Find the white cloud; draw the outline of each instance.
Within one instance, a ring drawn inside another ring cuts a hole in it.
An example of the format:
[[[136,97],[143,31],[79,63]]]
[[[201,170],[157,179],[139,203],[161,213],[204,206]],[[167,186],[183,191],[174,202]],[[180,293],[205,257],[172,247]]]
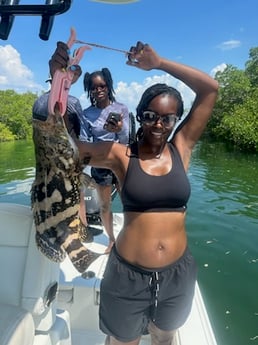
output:
[[[223,42],[216,47],[224,51],[225,50],[229,50],[237,48],[241,46],[241,42],[238,40],[231,40]]]
[[[193,100],[194,96],[193,91],[180,81],[174,78],[168,74],[164,74],[159,76],[155,75],[152,77],[148,77],[144,79],[142,83],[135,82],[127,83],[122,81],[118,82],[117,86],[115,90],[116,94],[116,99],[121,102],[127,105],[130,111],[134,113],[137,106],[143,93],[147,88],[156,83],[165,83],[171,86],[176,88],[182,95],[185,104],[185,108],[189,108]]]
[[[0,89],[6,90],[7,89],[12,89],[18,92],[25,92],[29,91],[34,92],[38,92],[42,90],[42,86],[37,84],[33,80],[34,76],[31,70],[26,66],[22,63],[20,55],[11,45],[6,45],[4,46],[0,46]]]
[[[214,77],[217,72],[223,72],[227,66],[227,64],[225,63],[220,63],[222,64],[218,65],[212,69],[211,73],[211,77],[212,76]]]

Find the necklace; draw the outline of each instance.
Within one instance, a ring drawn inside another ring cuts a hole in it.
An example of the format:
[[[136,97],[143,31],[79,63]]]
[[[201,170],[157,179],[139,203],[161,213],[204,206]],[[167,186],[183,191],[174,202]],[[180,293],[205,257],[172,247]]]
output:
[[[151,153],[154,153],[155,156],[153,157],[156,159],[160,159],[163,151],[167,143],[166,141],[164,144],[162,144],[157,152],[158,153],[153,152]],[[139,147],[142,145],[144,145],[143,141],[142,141],[138,143]]]

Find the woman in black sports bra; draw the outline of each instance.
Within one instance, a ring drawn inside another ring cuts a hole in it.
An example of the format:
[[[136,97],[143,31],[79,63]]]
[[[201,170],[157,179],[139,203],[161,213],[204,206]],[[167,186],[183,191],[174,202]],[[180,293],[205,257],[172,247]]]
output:
[[[201,135],[210,117],[217,97],[218,83],[208,75],[191,67],[162,58],[148,45],[138,42],[129,52],[127,64],[145,70],[161,70],[182,81],[194,91],[196,96],[189,113],[178,125],[171,139],[167,141],[183,113],[183,102],[179,92],[166,84],[155,84],[144,92],[137,108],[137,118],[140,124],[136,140],[130,147],[117,143],[108,142],[94,143],[78,143],[82,159],[90,158],[90,165],[111,169],[118,178],[121,188],[121,195],[124,211],[124,226],[118,236],[111,252],[101,284],[100,307],[100,328],[107,336],[105,345],[138,345],[142,334],[151,333],[152,345],[172,345],[176,330],[186,321],[191,308],[197,272],[196,264],[188,247],[185,225],[187,202],[190,196],[190,189],[187,172],[193,148]],[[53,61],[53,65],[57,62],[58,56]]]

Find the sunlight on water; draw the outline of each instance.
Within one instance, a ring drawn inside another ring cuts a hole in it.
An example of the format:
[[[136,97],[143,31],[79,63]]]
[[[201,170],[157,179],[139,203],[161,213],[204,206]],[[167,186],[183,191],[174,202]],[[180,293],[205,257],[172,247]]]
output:
[[[29,178],[22,181],[14,181],[7,183],[3,185],[0,184],[0,202],[6,202],[17,203],[25,205],[30,205],[30,193],[31,187],[33,180],[33,178]]]

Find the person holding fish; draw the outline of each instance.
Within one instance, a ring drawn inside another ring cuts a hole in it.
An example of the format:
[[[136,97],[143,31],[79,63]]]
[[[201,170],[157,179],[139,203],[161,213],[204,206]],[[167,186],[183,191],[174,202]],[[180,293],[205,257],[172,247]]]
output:
[[[187,204],[190,197],[190,184],[187,176],[192,150],[202,134],[211,115],[218,94],[218,83],[206,73],[191,67],[161,57],[150,45],[139,42],[129,50],[127,65],[148,71],[155,69],[163,71],[180,80],[195,92],[195,98],[189,113],[180,121],[184,111],[182,96],[176,89],[166,84],[155,84],[145,90],[136,109],[136,117],[140,124],[135,142],[129,145],[116,142],[103,141],[94,143],[78,142],[81,159],[89,159],[89,165],[110,169],[116,176],[120,186],[124,217],[124,225],[111,250],[101,284],[100,295],[99,322],[100,328],[107,336],[105,345],[138,345],[143,334],[150,333],[153,345],[170,345],[175,343],[176,330],[184,324],[190,312],[197,275],[197,266],[188,246],[186,227]],[[55,53],[51,67],[66,67]]]

